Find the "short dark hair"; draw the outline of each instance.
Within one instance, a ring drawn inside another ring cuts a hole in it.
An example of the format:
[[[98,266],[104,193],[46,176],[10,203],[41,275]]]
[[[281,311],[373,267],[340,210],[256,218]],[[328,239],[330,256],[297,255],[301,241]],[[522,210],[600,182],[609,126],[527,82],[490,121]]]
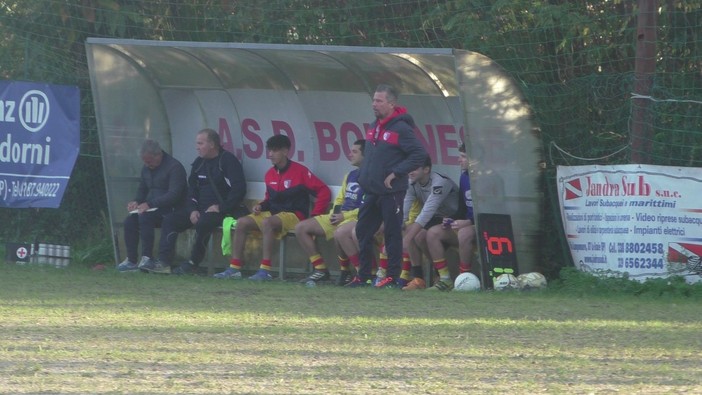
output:
[[[396,89],[390,85],[386,84],[379,84],[376,88],[375,92],[385,92],[387,97],[388,102],[396,102],[398,98],[398,93]]]
[[[354,145],[358,145],[360,148],[361,153],[364,153],[366,140],[364,139],[358,139],[352,144]]]
[[[462,153],[466,153],[466,150],[465,143],[461,143],[461,144],[458,149],[459,152]]]
[[[427,167],[431,168],[432,166],[432,160],[430,156],[428,155],[426,155],[424,162],[422,166],[423,167]]]
[[[275,135],[269,138],[266,142],[266,150],[278,150],[284,148],[290,149],[291,146],[291,142],[287,135],[280,134],[279,135]]]
[[[205,134],[207,138],[207,140],[211,142],[219,149],[221,149],[221,144],[219,134],[214,130],[210,128],[206,128],[199,131],[198,134]]]
[[[150,139],[146,139],[141,146],[140,155],[143,156],[147,155],[152,156],[158,156],[162,154],[162,149],[157,141]]]

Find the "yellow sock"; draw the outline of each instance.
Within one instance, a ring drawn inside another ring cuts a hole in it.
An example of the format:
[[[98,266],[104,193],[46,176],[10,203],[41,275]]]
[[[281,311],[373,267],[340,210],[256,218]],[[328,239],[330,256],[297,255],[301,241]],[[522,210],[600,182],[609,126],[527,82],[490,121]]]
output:
[[[402,262],[402,268],[400,276],[401,279],[407,280],[411,280],[411,261],[408,253],[403,253]]]
[[[315,270],[326,270],[327,268],[325,263],[323,259],[320,254],[312,255],[309,259],[312,265]]]

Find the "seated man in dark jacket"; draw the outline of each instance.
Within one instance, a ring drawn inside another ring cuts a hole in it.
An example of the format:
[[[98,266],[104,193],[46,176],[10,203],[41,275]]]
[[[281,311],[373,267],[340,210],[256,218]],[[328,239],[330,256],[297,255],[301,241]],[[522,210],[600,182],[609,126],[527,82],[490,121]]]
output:
[[[188,181],[187,214],[180,217],[176,228],[182,231],[194,225],[196,233],[189,260],[183,263],[172,272],[176,274],[188,274],[193,273],[204,258],[208,242],[213,230],[222,225],[223,219],[227,216],[238,218],[249,213],[243,202],[247,191],[247,187],[242,166],[236,156],[222,148],[218,133],[211,129],[204,129],[197,133],[196,145],[198,156],[192,164],[191,172]]]
[[[187,188],[185,170],[182,164],[167,153],[163,152],[158,142],[151,140],[146,140],[142,145],[140,155],[144,165],[141,171],[141,177],[135,199],[127,204],[128,215],[124,222],[124,238],[127,251],[127,258],[116,267],[119,272],[135,271],[139,269],[145,270],[170,271],[170,264],[173,258],[175,247],[168,239],[173,230],[171,226],[173,216],[184,207]],[[155,227],[162,227],[157,260],[153,258],[153,250],[155,235]],[[137,262],[138,252],[138,244],[141,239],[142,253],[141,259]]]

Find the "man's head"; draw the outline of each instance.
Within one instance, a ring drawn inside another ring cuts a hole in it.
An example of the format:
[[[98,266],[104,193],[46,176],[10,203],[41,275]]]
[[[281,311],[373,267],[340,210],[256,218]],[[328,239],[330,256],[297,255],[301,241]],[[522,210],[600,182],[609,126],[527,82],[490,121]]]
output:
[[[397,100],[398,94],[393,86],[382,84],[377,87],[373,97],[372,105],[375,117],[380,120],[388,117],[393,113]]]
[[[210,159],[216,157],[219,153],[221,148],[219,134],[212,129],[206,128],[199,131],[196,137],[196,149],[199,156],[206,159]]]
[[[163,152],[158,142],[150,139],[148,139],[143,142],[140,152],[140,156],[145,166],[152,170],[156,168],[161,164],[163,157]]]
[[[289,138],[285,135],[275,135],[269,138],[266,142],[266,149],[270,160],[273,165],[280,168],[286,165],[288,160],[288,153],[291,146],[291,142]]]
[[[461,144],[458,149],[459,153],[459,164],[461,168],[462,171],[468,171],[468,160],[466,152],[466,148],[464,143],[461,143]]]
[[[413,171],[409,172],[408,176],[411,183],[418,183],[421,185],[425,185],[429,180],[431,173],[432,167],[432,163],[431,158],[427,155],[425,158],[423,165]]]
[[[359,140],[355,141],[352,146],[349,155],[349,159],[352,165],[355,166],[360,167],[364,158],[365,140],[360,138]]]

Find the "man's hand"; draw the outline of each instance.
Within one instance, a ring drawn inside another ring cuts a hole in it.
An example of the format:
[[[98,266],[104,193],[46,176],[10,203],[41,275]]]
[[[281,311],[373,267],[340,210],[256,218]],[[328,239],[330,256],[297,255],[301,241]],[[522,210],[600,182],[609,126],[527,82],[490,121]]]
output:
[[[338,213],[336,214],[331,214],[330,217],[330,221],[332,225],[338,225],[339,223],[343,222],[344,218],[344,214],[342,213]]]
[[[472,226],[473,222],[470,220],[454,220],[450,225],[451,229],[457,230],[465,227]]]
[[[390,189],[392,188],[391,183],[396,177],[394,173],[390,173],[386,178],[384,181],[384,184],[386,188]]]
[[[190,215],[190,220],[193,225],[194,225],[199,221],[200,215],[199,211],[192,211]]]
[[[137,209],[138,207],[138,203],[135,201],[129,201],[127,205],[127,211],[130,212]]]
[[[205,212],[220,212],[219,206],[218,204],[214,204],[207,208]]]

